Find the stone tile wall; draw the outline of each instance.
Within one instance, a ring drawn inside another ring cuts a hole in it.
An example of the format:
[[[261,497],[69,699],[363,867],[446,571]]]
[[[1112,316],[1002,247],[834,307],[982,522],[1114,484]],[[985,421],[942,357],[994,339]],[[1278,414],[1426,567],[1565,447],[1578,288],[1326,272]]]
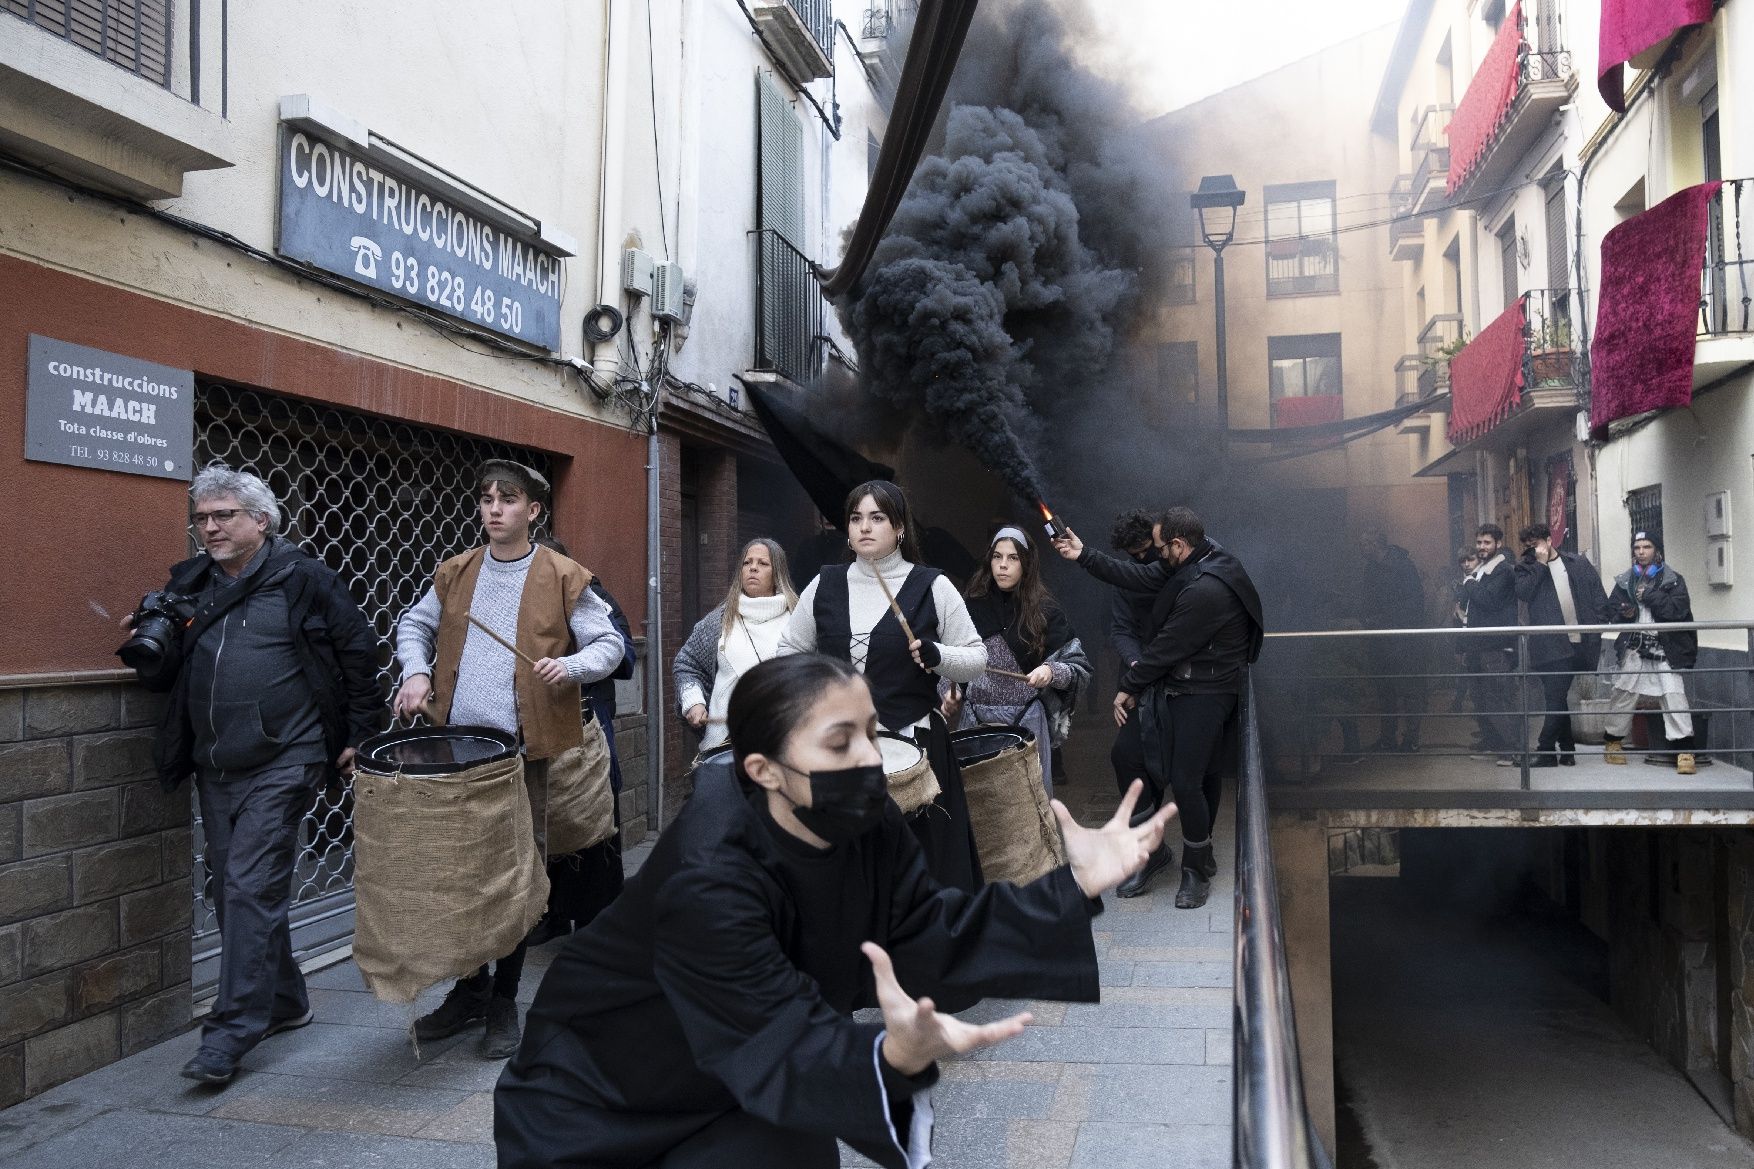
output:
[[[131,685],[103,684],[0,690],[0,1108],[144,1048],[190,1025],[191,811],[188,789],[166,795],[151,771],[151,747],[159,699]]]

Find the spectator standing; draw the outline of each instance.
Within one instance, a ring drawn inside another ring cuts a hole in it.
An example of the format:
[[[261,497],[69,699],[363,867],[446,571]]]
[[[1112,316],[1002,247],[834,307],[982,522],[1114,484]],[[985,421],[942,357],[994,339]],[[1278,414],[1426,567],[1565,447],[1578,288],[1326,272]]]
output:
[[[1530,626],[1606,624],[1606,597],[1598,572],[1585,557],[1553,547],[1549,525],[1535,522],[1518,533],[1524,552],[1513,568],[1518,598],[1525,605]],[[1575,762],[1575,741],[1568,705],[1569,688],[1578,673],[1594,672],[1600,656],[1601,634],[1532,634],[1529,639],[1529,662],[1538,675],[1544,714],[1531,767],[1572,766]]]
[[[786,554],[775,540],[757,537],[744,547],[737,572],[724,601],[696,624],[673,662],[673,675],[678,708],[690,727],[702,734],[702,751],[722,745],[728,738],[724,723],[731,693],[742,674],[779,653],[779,643],[798,598],[788,571]]]
[[[1695,631],[1631,632],[1621,634],[1615,642],[1620,658],[1620,673],[1615,677],[1609,700],[1605,747],[1606,762],[1625,764],[1624,744],[1639,697],[1656,697],[1663,708],[1665,736],[1675,752],[1677,774],[1696,774],[1694,724],[1681,671],[1693,668],[1697,658],[1697,635]],[[1640,530],[1633,535],[1633,567],[1618,575],[1608,605],[1612,622],[1666,623],[1694,621],[1685,579],[1664,561],[1660,534]]]
[[[1522,743],[1520,724],[1513,712],[1517,705],[1515,634],[1469,636],[1463,639],[1467,650],[1474,655],[1473,696],[1482,750],[1501,766],[1515,766],[1526,744]],[[1514,572],[1503,547],[1503,531],[1495,525],[1485,524],[1477,528],[1475,544],[1479,565],[1464,581],[1461,588],[1461,605],[1467,629],[1508,627],[1520,624]]]

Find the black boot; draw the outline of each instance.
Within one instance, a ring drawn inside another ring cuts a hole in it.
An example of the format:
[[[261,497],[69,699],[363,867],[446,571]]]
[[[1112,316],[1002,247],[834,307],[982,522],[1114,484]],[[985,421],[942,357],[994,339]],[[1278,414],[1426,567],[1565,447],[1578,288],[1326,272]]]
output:
[[[1195,909],[1206,905],[1210,890],[1210,880],[1195,868],[1183,867],[1181,871],[1181,884],[1175,899],[1175,904],[1178,909]]]
[[[438,1008],[414,1022],[414,1034],[419,1041],[432,1041],[449,1037],[486,1018],[491,994],[491,981],[486,975],[479,974],[457,982]]]
[[[521,1040],[521,1032],[517,1004],[514,999],[496,995],[490,999],[486,1013],[486,1026],[480,1049],[483,1056],[489,1059],[504,1059],[515,1053]]]
[[[1193,869],[1209,881],[1216,876],[1218,869],[1214,845],[1209,840],[1205,843],[1198,845],[1184,843],[1182,867]]]
[[[1152,852],[1141,869],[1118,886],[1115,891],[1118,897],[1127,898],[1136,897],[1145,893],[1152,878],[1170,864],[1172,857],[1170,846],[1161,843],[1158,848]]]
[[[1562,766],[1575,766],[1575,750],[1576,746],[1574,741],[1562,741],[1558,744],[1557,755],[1558,764]]]

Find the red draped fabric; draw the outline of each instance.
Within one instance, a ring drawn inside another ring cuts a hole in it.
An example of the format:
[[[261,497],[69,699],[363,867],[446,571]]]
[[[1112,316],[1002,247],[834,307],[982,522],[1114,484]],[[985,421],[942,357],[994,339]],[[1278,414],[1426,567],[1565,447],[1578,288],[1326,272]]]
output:
[[[1452,444],[1460,445],[1483,436],[1510,414],[1521,401],[1524,359],[1527,347],[1525,328],[1525,298],[1520,297],[1450,360],[1451,410],[1447,433]]]
[[[1545,464],[1548,477],[1548,492],[1546,521],[1549,525],[1551,542],[1555,549],[1563,545],[1568,534],[1567,517],[1570,493],[1573,485],[1574,471],[1571,453],[1565,452],[1549,458]]]
[[[1521,71],[1519,58],[1522,41],[1522,13],[1520,0],[1504,18],[1491,46],[1453,114],[1447,129],[1450,151],[1447,192],[1452,196],[1477,168],[1491,141],[1502,125],[1518,92]]]
[[[1317,395],[1280,398],[1273,406],[1273,424],[1275,428],[1299,427],[1341,420],[1343,416],[1343,399],[1341,394],[1323,394]]]
[[[1682,28],[1710,22],[1713,12],[1713,0],[1602,0],[1599,43],[1598,88],[1605,102],[1615,111],[1624,112],[1623,65],[1646,51],[1661,44]]]
[[[1705,254],[1709,202],[1721,184],[1710,182],[1686,189],[1610,230],[1601,243],[1601,279],[1596,331],[1591,348],[1591,428],[1601,437],[1611,421],[1653,410],[1690,404],[1700,295],[1700,274]]]

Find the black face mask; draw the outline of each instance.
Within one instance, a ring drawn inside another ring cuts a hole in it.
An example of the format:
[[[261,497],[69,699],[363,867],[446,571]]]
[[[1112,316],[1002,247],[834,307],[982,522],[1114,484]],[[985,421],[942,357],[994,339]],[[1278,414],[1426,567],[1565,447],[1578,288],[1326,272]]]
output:
[[[799,822],[816,835],[832,845],[850,842],[872,830],[881,822],[887,800],[887,781],[882,765],[875,764],[837,770],[805,772],[777,760],[787,770],[808,777],[812,804],[807,807],[794,803],[794,812]]]

